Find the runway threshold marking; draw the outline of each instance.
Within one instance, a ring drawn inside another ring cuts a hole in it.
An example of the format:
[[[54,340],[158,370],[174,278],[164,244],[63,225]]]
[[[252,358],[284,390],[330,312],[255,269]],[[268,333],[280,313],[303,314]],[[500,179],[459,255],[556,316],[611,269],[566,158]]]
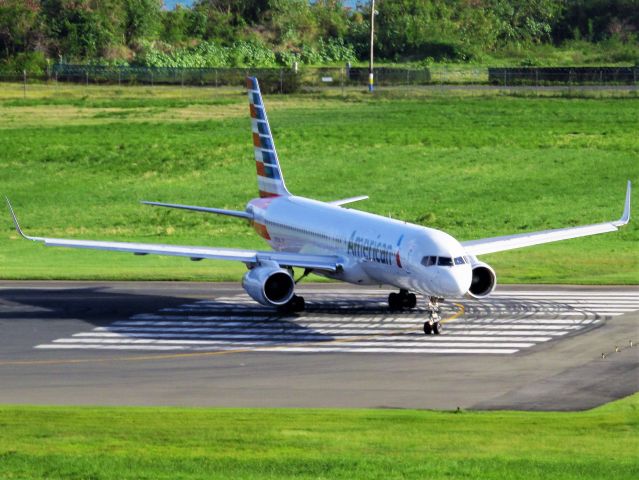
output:
[[[329,345],[334,344],[355,342],[359,340],[363,340],[381,337],[387,337],[396,335],[401,333],[413,331],[415,330],[415,326],[413,325],[406,328],[398,329],[387,332],[348,337],[332,340],[333,341],[303,343],[302,345],[310,347],[320,345]],[[441,320],[441,323],[447,323],[452,321],[461,316],[465,311],[464,306],[458,303],[453,304],[459,308],[459,309],[456,313],[449,317]],[[295,348],[296,344],[290,344],[291,347]],[[276,347],[281,349],[281,345]]]
[[[125,356],[92,359],[88,358],[82,359],[40,360],[0,361],[0,366],[49,365],[82,364],[91,363],[105,363],[114,361],[123,362],[145,361],[184,358],[215,356],[252,352],[258,349],[262,352],[281,348],[281,345],[274,345],[270,347],[268,346],[201,352],[192,352],[186,353]],[[326,342],[303,342],[288,344],[287,347],[295,348],[315,346],[319,344],[324,345],[339,343],[351,342],[359,340],[385,336],[392,336],[403,332],[415,330],[414,325],[407,328],[376,334],[349,337]],[[447,323],[453,321],[461,316],[465,311],[463,304],[455,303],[459,310],[451,316],[441,320],[441,323]]]
[[[353,353],[490,354],[508,355],[592,329],[619,315],[639,309],[639,296],[623,291],[601,291],[560,293],[555,291],[537,291],[533,299],[528,292],[497,292],[487,300],[468,300],[455,304],[449,303],[443,306],[446,326],[440,336],[421,335],[421,326],[428,312],[423,308],[395,313],[389,312],[379,290],[358,289],[357,293],[332,290],[309,290],[304,293],[317,297],[308,302],[308,311],[299,315],[280,315],[253,302],[247,295],[239,294],[208,300],[191,301],[177,307],[163,308],[153,313],[140,313],[88,331],[83,331],[36,346],[38,350],[90,350],[119,351],[119,357],[144,360],[148,357],[219,355],[250,351],[310,353],[334,352]],[[135,357],[124,354],[126,350],[135,351]],[[105,357],[106,362],[118,357]]]

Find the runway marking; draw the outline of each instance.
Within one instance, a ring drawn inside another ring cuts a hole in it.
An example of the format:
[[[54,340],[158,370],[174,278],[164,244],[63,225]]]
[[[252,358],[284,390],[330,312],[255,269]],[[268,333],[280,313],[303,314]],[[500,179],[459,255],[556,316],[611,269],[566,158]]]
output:
[[[130,357],[135,360],[168,358],[172,356],[209,355],[246,352],[335,353],[382,353],[508,355],[593,328],[614,316],[639,310],[639,297],[633,293],[613,290],[582,292],[556,292],[546,291],[500,292],[482,301],[470,300],[442,306],[443,332],[438,336],[425,336],[422,331],[422,324],[427,315],[424,307],[408,312],[389,312],[385,301],[386,293],[380,290],[358,290],[357,294],[327,289],[304,291],[307,301],[307,311],[297,315],[279,315],[271,309],[258,305],[245,295],[236,295],[213,300],[191,301],[183,305],[135,315],[89,331],[81,332],[34,347],[43,350],[66,350],[70,349],[181,352],[163,355]]]

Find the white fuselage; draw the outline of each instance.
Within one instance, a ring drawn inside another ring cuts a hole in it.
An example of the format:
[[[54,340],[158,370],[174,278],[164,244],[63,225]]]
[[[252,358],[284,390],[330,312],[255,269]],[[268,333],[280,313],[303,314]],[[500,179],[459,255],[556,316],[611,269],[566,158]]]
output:
[[[463,247],[451,236],[441,231],[360,211],[295,196],[253,199],[247,206],[247,211],[254,215],[253,224],[258,233],[265,238],[274,250],[279,251],[313,254],[336,255],[342,259],[340,271],[324,275],[354,284],[385,284],[430,296],[449,298],[463,296],[471,286],[472,269]]]

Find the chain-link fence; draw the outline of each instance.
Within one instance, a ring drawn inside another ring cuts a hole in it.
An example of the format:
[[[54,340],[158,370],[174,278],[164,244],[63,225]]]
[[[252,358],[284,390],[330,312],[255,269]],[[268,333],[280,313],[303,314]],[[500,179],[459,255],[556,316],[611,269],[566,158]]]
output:
[[[165,85],[188,87],[195,86],[243,88],[245,76],[252,75],[258,77],[263,90],[268,93],[287,93],[332,88],[365,88],[368,84],[368,69],[359,67],[306,67],[297,69],[283,68],[172,68],[116,67],[58,64],[45,73],[35,74],[28,72],[0,72],[0,82],[9,82],[22,84],[25,96],[30,87],[39,86],[49,87],[61,84],[98,85],[117,85],[122,86],[139,85],[151,87]],[[383,67],[375,68],[375,86],[379,88],[408,86],[413,87],[490,88],[563,88],[567,87],[626,88],[636,89],[639,78],[639,67],[577,67],[573,68],[523,67],[492,67],[486,68],[462,66],[436,66],[419,68],[403,68]]]
[[[540,67],[488,68],[488,82],[492,85],[536,85],[540,86],[551,85],[636,85],[639,77],[639,67],[633,67]]]
[[[302,68],[298,69],[280,68],[158,68],[136,67],[112,67],[73,65],[55,65],[49,76],[50,80],[76,83],[152,85],[211,86],[242,86],[247,75],[259,77],[262,88],[269,91],[285,93],[307,87],[364,86],[368,84],[368,68],[330,67]],[[429,68],[415,69],[393,68],[375,68],[375,82],[378,86],[423,85],[431,83],[431,76]]]

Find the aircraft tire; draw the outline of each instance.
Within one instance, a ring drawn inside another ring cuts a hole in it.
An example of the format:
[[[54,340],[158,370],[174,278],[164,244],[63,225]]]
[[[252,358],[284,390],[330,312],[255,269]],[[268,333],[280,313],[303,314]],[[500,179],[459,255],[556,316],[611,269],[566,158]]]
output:
[[[393,292],[389,294],[388,299],[389,308],[393,311],[402,309],[401,308],[401,299],[400,295],[394,292]]]
[[[406,296],[406,307],[409,309],[414,309],[416,306],[417,302],[417,298],[415,294],[411,293]]]
[[[425,322],[424,323],[423,328],[424,332],[426,335],[430,335],[432,332],[432,326],[429,321]]]
[[[433,334],[438,335],[441,333],[441,323],[438,321],[432,325]]]
[[[300,312],[305,310],[305,301],[304,297],[300,296],[296,296],[293,298],[297,301],[295,301],[294,310],[296,312]]]
[[[293,313],[300,312],[305,310],[305,301],[303,297],[295,295],[284,305],[277,309],[283,313]]]

